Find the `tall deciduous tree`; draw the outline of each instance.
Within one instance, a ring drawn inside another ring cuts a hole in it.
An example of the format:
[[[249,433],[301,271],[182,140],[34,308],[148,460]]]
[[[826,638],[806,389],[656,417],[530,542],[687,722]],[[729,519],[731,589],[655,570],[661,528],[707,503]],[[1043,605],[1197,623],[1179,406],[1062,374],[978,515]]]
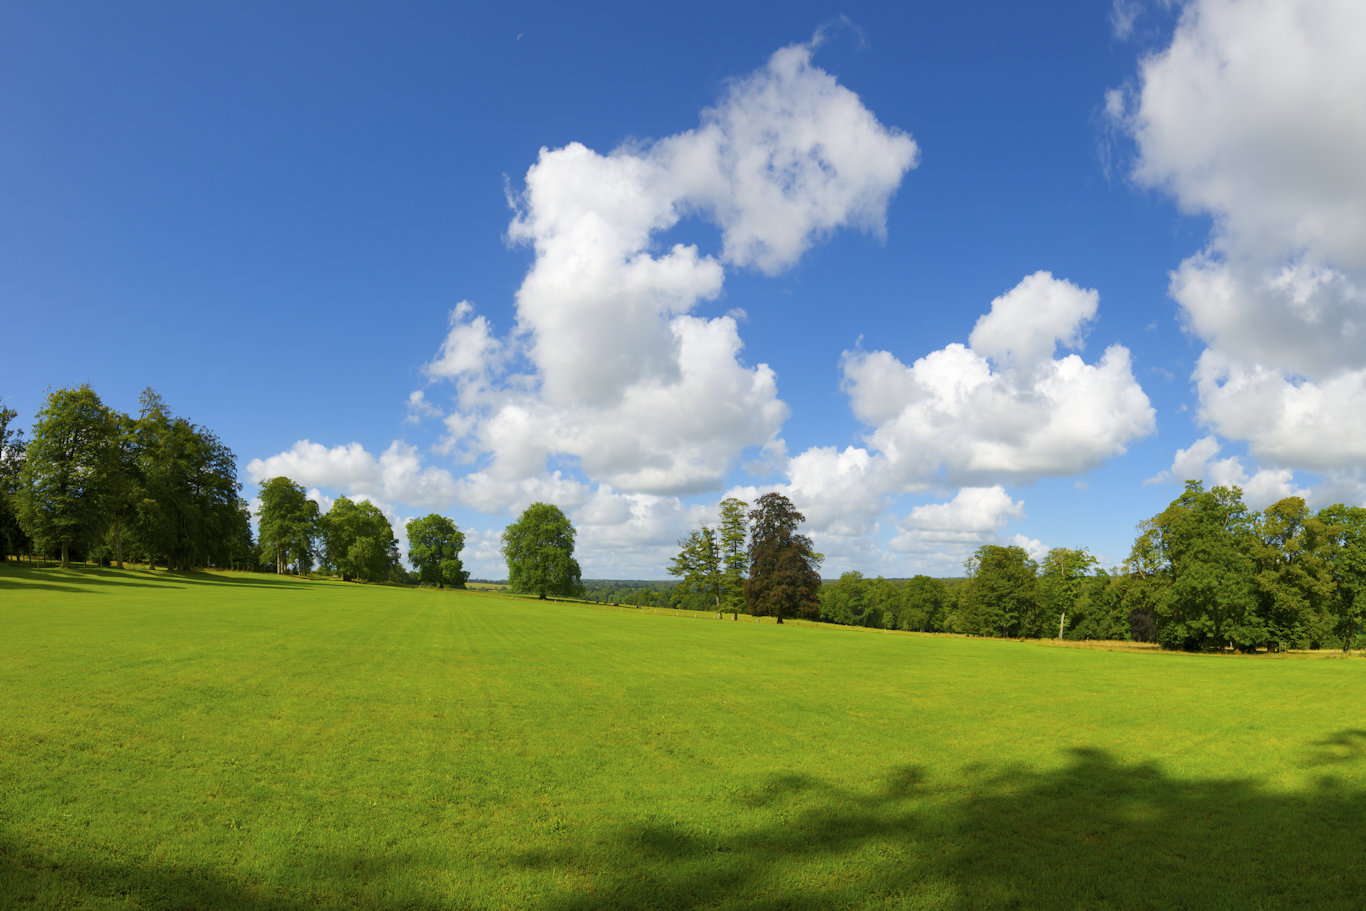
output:
[[[1366,621],[1366,508],[1346,506],[1339,504],[1321,510],[1317,516],[1323,522],[1329,542],[1326,552],[1330,571],[1335,584],[1329,607],[1337,635],[1341,637],[1343,651],[1349,651]]]
[[[966,563],[968,578],[962,594],[961,619],[967,627],[967,631],[981,635],[1009,637],[1037,637],[1042,631],[1038,606],[1037,565],[1020,546],[982,545]]]
[[[21,528],[17,515],[19,484],[25,458],[25,446],[22,429],[16,425],[17,412],[6,407],[0,401],[0,560],[10,554],[19,555],[28,538]]]
[[[780,624],[785,617],[819,618],[820,613],[820,584],[819,567],[824,557],[815,552],[809,538],[796,531],[805,518],[784,495],[771,492],[760,496],[750,514],[749,577],[745,584],[745,594],[750,613],[759,616],[774,616]]]
[[[882,627],[884,623],[884,610],[875,598],[873,583],[856,570],[843,573],[834,585],[826,586],[821,588],[822,606],[821,616],[823,620],[846,625],[870,627]]]
[[[117,488],[135,491],[134,534],[152,564],[159,556],[170,569],[187,569],[197,565],[228,563],[234,535],[238,530],[237,515],[239,490],[234,453],[212,432],[170,412],[161,396],[149,388],[142,393],[140,418],[131,423],[131,432],[120,436],[132,444],[119,447],[122,463],[131,454],[134,465],[120,468],[114,473]],[[112,510],[111,519],[117,520],[122,510]]]
[[[441,587],[464,588],[469,574],[464,571],[460,555],[464,545],[464,535],[450,518],[436,514],[429,515],[409,521],[406,526],[409,561],[418,572],[419,581]]]
[[[1058,638],[1063,638],[1069,614],[1075,617],[1077,604],[1082,596],[1084,583],[1098,561],[1084,548],[1078,550],[1059,547],[1050,550],[1041,563],[1038,580],[1038,592],[1044,627],[1043,632],[1050,635],[1056,628]]]
[[[318,521],[325,562],[345,580],[384,581],[399,562],[397,544],[390,522],[374,504],[366,501],[355,501],[343,496],[336,499],[327,513]]]
[[[528,507],[517,520],[506,528],[502,535],[503,553],[507,563],[510,587],[515,591],[534,594],[543,600],[549,595],[572,596],[581,589],[581,570],[573,555],[575,530],[563,512],[557,506],[537,502]]]
[[[1200,481],[1187,481],[1185,492],[1153,520],[1169,568],[1170,580],[1158,602],[1160,640],[1164,646],[1188,649],[1221,648],[1230,643],[1238,649],[1250,650],[1266,640],[1267,629],[1257,613],[1253,565],[1250,552],[1253,538],[1253,518],[1243,503],[1240,488],[1219,486],[1206,491]]]
[[[917,575],[905,583],[899,615],[898,627],[905,630],[928,631],[942,630],[945,621],[947,598],[943,583],[926,575]]]
[[[50,394],[44,408],[39,412],[32,439],[28,446],[20,484],[19,517],[22,527],[40,550],[59,547],[62,567],[69,567],[71,546],[84,546],[103,530],[107,505],[104,483],[108,473],[115,427],[111,414],[88,384],[74,389],[61,389]]]
[[[1301,497],[1289,497],[1272,504],[1255,519],[1251,550],[1255,572],[1257,610],[1265,627],[1269,648],[1317,647],[1331,630],[1329,612],[1334,586],[1328,555],[1330,539],[1323,521],[1311,513]]]
[[[716,610],[720,611],[726,590],[722,557],[716,534],[712,529],[704,525],[700,530],[695,530],[686,538],[679,541],[680,551],[673,559],[667,570],[670,574],[682,578],[678,586],[680,594],[696,593],[705,598]]]
[[[718,535],[718,543],[723,563],[723,606],[730,610],[734,616],[745,606],[744,585],[749,569],[747,544],[749,504],[737,498],[726,498],[720,502],[720,523]]]
[[[310,568],[313,560],[319,512],[317,504],[308,498],[302,487],[284,476],[266,480],[260,486],[259,539],[263,559],[276,562],[276,573],[283,573],[290,564],[296,565],[300,572]]]

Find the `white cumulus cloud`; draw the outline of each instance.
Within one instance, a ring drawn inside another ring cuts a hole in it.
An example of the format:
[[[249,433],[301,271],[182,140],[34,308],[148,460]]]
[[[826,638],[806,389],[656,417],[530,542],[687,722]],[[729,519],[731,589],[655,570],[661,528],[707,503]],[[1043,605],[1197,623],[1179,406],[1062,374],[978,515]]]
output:
[[[1087,322],[1095,313],[1098,295],[1041,271],[993,302],[991,311],[980,319],[966,347],[958,342],[906,364],[888,351],[847,352],[843,362],[844,382],[855,414],[872,427],[868,441],[887,463],[887,478],[896,490],[918,490],[933,482],[959,486],[999,479],[1026,483],[1041,477],[1080,474],[1125,451],[1127,444],[1154,431],[1154,410],[1133,375],[1128,349],[1112,344],[1094,365],[1073,354],[1054,358],[1057,346],[1078,347]]]
[[[509,239],[531,246],[536,256],[516,296],[516,325],[504,339],[464,301],[452,313],[450,330],[426,374],[456,387],[444,451],[484,463],[479,477],[461,487],[462,502],[486,507],[492,486],[549,474],[557,461],[572,463],[589,480],[630,494],[681,495],[717,489],[747,450],[781,451],[780,427],[789,414],[770,367],[745,363],[735,317],[699,317],[691,311],[720,294],[728,264],[775,272],[793,264],[809,246],[840,227],[883,233],[888,202],[919,152],[912,138],[881,124],[854,94],[812,63],[813,44],[780,49],[756,72],[734,82],[718,104],[702,113],[700,126],[651,143],[633,143],[604,155],[578,143],[541,151],[515,201]],[[658,238],[690,215],[712,221],[721,231],[722,248],[715,256],[682,241],[661,249]]]
[[[1172,274],[1171,294],[1183,309],[1188,327],[1208,346],[1195,372],[1201,420],[1220,436],[1248,443],[1249,454],[1275,472],[1348,470],[1366,460],[1366,437],[1354,406],[1366,384],[1366,173],[1366,54],[1361,53],[1360,36],[1366,33],[1366,4],[1353,0],[1193,0],[1184,7],[1170,45],[1142,60],[1135,90],[1107,96],[1107,112],[1136,141],[1135,181],[1168,192],[1185,211],[1213,218],[1209,244],[1183,261]]]

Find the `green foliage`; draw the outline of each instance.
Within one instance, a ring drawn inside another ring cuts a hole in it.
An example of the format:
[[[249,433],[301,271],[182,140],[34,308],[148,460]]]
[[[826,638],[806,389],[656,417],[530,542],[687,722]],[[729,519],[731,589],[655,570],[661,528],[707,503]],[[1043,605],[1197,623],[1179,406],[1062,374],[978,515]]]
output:
[[[1150,563],[1154,577],[1159,580],[1153,599],[1159,638],[1164,647],[1186,649],[1222,648],[1228,644],[1248,651],[1267,639],[1267,627],[1256,611],[1257,602],[1251,551],[1254,539],[1253,517],[1242,502],[1239,488],[1216,487],[1207,492],[1199,481],[1188,481],[1184,492],[1168,508],[1147,523],[1136,546],[1143,553],[1130,556],[1135,563]]]
[[[1043,627],[1041,631],[1045,636],[1055,634],[1060,638],[1064,636],[1069,615],[1074,626],[1081,619],[1078,615],[1085,582],[1098,562],[1085,548],[1078,550],[1058,547],[1050,550],[1039,569],[1038,580],[1038,597]]]
[[[1327,602],[1335,634],[1341,639],[1343,650],[1349,650],[1366,620],[1366,508],[1336,505],[1322,510],[1319,514],[1328,543],[1326,550],[1326,562],[1335,587]]]
[[[60,548],[65,566],[74,547],[87,557],[111,558],[121,567],[126,553],[139,552],[150,563],[160,560],[173,569],[226,564],[244,550],[242,536],[250,537],[249,524],[242,523],[235,456],[212,432],[171,415],[160,397],[150,389],[142,393],[143,412],[137,420],[107,408],[89,386],[52,392],[35,426],[33,444],[24,449],[6,443],[0,465],[7,469],[23,462],[14,498],[24,526],[40,553]],[[0,471],[0,484],[6,483],[5,471]]]
[[[669,574],[680,578],[676,591],[676,602],[692,609],[728,610],[735,616],[745,607],[744,586],[748,571],[749,556],[746,546],[748,528],[747,503],[734,498],[727,498],[720,503],[720,530],[704,525],[678,542],[680,551],[672,560],[667,570]]]
[[[1256,586],[1257,610],[1265,626],[1267,643],[1275,649],[1318,647],[1331,632],[1329,608],[1334,586],[1328,555],[1330,540],[1325,523],[1310,512],[1301,497],[1290,497],[1273,504],[1255,519],[1251,550]]]
[[[884,600],[879,598],[872,580],[865,579],[862,573],[855,571],[844,572],[834,585],[824,586],[821,591],[822,598],[821,619],[845,625],[884,628],[887,608]]]
[[[1020,546],[982,545],[966,563],[968,579],[963,591],[959,619],[965,631],[977,635],[1035,638],[1042,634],[1043,628],[1037,588],[1037,565]]]
[[[103,530],[110,492],[108,478],[114,464],[113,442],[117,430],[114,417],[87,384],[74,389],[61,389],[51,393],[35,424],[33,437],[26,449],[24,468],[19,482],[18,519],[39,552],[51,553],[54,548],[60,551],[62,567],[69,566],[72,546],[84,548]]]
[[[514,591],[533,594],[542,599],[550,595],[570,597],[581,590],[581,570],[573,555],[575,531],[568,519],[557,506],[539,502],[527,507],[517,520],[506,528],[502,535],[503,553],[507,563],[509,587]]]
[[[120,459],[109,483],[119,491],[108,513],[115,526],[117,561],[123,562],[118,530],[124,517],[130,518],[133,543],[154,563],[158,557],[171,569],[185,570],[195,566],[226,564],[241,532],[235,455],[209,430],[172,415],[161,397],[149,388],[142,394],[142,411],[136,422],[122,418],[123,431],[116,438]]]
[[[6,408],[0,400],[0,560],[9,555],[20,555],[29,543],[29,538],[20,525],[18,515],[18,498],[26,448],[22,430],[13,424],[17,414],[13,409]]]
[[[723,563],[723,606],[735,615],[745,607],[744,585],[749,569],[747,544],[748,534],[748,504],[737,498],[726,498],[719,503],[720,518],[719,539],[718,543]]]
[[[943,584],[937,580],[924,575],[917,575],[905,583],[897,627],[904,630],[927,631],[943,631],[947,615],[948,596]]]
[[[726,590],[726,581],[721,553],[715,531],[704,525],[701,529],[691,532],[687,538],[679,541],[680,551],[673,559],[668,569],[669,574],[680,578],[678,588],[681,595],[686,596],[691,593],[699,594],[712,609],[720,610]]]
[[[277,574],[285,572],[287,567],[293,566],[298,573],[309,571],[316,553],[315,539],[318,533],[319,509],[316,503],[308,498],[302,487],[285,477],[275,477],[262,482],[259,491],[259,538],[262,560],[275,563]]]
[[[420,582],[441,587],[464,588],[468,577],[459,556],[464,546],[464,535],[450,518],[436,514],[430,514],[424,517],[411,520],[406,525],[409,561],[415,568]]]
[[[323,546],[324,562],[346,581],[357,579],[365,581],[386,581],[397,566],[399,559],[396,540],[387,517],[371,502],[353,501],[344,496],[336,499],[327,513],[319,520],[318,527]]]
[[[785,496],[771,492],[760,497],[750,515],[749,577],[745,584],[745,595],[750,614],[758,616],[774,616],[780,624],[785,617],[819,618],[821,581],[818,570],[824,557],[814,551],[810,539],[795,530],[806,519]]]

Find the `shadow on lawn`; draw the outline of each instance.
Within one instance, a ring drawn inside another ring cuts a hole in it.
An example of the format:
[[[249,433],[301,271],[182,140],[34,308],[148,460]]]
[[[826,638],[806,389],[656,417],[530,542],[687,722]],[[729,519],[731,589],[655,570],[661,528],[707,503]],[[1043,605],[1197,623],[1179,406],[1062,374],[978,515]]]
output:
[[[248,884],[214,869],[171,867],[87,858],[77,861],[49,858],[19,847],[0,832],[0,908],[23,907],[61,908],[112,907],[155,909],[202,909],[216,911],[299,911],[320,908],[391,908],[436,909],[444,905],[415,892],[413,884],[397,883],[399,873],[415,864],[411,856],[370,856],[363,845],[346,854],[322,854],[308,858],[313,868],[288,885],[265,880]]]
[[[1366,792],[1325,776],[1307,793],[1281,794],[1244,780],[1186,781],[1167,776],[1153,764],[1123,765],[1101,750],[1077,749],[1066,767],[1055,771],[980,772],[950,786],[928,784],[915,768],[903,768],[870,790],[838,786],[807,775],[778,776],[761,792],[741,801],[765,820],[759,827],[708,834],[665,820],[626,826],[598,844],[526,854],[523,865],[567,877],[583,888],[561,893],[545,905],[554,909],[750,907],[754,908],[909,907],[985,908],[1172,907],[1191,908],[1362,907],[1366,885]],[[1364,732],[1346,731],[1336,737],[1358,746]]]
[[[149,588],[185,588],[197,585],[274,588],[295,583],[292,577],[276,577],[272,575],[243,573],[221,574],[199,571],[177,572],[162,570],[121,570],[99,567],[79,567],[63,570],[58,567],[37,567],[11,564],[0,568],[0,589],[51,591],[88,594],[97,593],[100,589]]]
[[[305,906],[275,894],[256,894],[216,873],[199,870],[158,870],[94,861],[70,865],[38,856],[0,839],[0,907],[78,907],[99,906],[141,908],[184,908],[293,911]]]

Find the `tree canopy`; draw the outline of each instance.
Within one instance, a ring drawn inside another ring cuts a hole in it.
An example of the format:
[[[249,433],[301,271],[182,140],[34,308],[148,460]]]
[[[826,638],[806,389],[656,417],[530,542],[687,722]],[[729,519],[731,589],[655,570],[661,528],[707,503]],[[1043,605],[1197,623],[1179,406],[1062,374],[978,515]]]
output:
[[[116,424],[110,411],[87,384],[73,389],[61,389],[51,393],[35,424],[33,437],[27,448],[18,501],[18,515],[24,530],[39,550],[58,548],[63,568],[69,566],[72,546],[86,546],[103,528],[109,502],[107,481],[112,465]]]
[[[22,530],[17,512],[17,501],[24,464],[26,447],[22,429],[13,424],[18,412],[4,406],[0,400],[0,559],[10,554],[19,555],[28,540],[28,535]]]
[[[441,587],[464,588],[468,577],[460,558],[460,554],[464,546],[464,535],[450,518],[436,514],[410,520],[406,526],[409,561],[417,572],[419,581]]]
[[[258,511],[259,523],[258,537],[263,560],[276,563],[276,573],[283,573],[291,564],[301,573],[311,568],[316,549],[315,540],[318,531],[319,511],[317,504],[308,498],[303,488],[286,477],[275,477],[261,483],[259,493],[261,504]]]
[[[368,501],[355,501],[343,496],[336,499],[327,513],[319,521],[318,526],[323,545],[323,561],[346,581],[357,579],[365,581],[386,581],[399,564],[397,542],[390,523],[378,507]]]
[[[554,505],[538,502],[527,507],[516,521],[507,527],[502,535],[503,553],[507,563],[509,587],[514,591],[533,594],[542,599],[549,595],[572,596],[581,588],[581,570],[573,555],[575,530],[563,512]]]
[[[787,617],[817,619],[820,615],[820,586],[819,567],[824,557],[815,551],[809,538],[796,531],[805,518],[784,495],[771,492],[760,496],[750,514],[749,576],[744,589],[749,612],[757,616],[774,616],[780,624]]]

